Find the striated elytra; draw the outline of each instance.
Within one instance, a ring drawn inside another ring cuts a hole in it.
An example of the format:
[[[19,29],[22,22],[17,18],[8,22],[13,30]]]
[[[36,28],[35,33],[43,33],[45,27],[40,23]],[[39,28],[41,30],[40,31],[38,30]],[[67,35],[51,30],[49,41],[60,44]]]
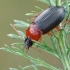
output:
[[[57,6],[53,6],[55,7],[51,7],[42,12],[34,21],[34,22],[40,30],[42,30],[43,33],[47,33],[48,32],[54,28],[61,23],[65,16],[66,12],[64,8],[65,7]]]

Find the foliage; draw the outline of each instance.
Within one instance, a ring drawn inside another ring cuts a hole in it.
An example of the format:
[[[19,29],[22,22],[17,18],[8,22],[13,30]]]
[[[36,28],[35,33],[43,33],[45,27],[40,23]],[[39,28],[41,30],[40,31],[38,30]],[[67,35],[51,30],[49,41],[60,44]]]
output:
[[[70,19],[70,1],[68,0],[67,0],[63,2],[60,0],[38,0],[38,1],[48,4],[50,6],[63,6],[66,10],[66,16],[65,20],[67,22],[64,22],[64,26],[62,22],[60,25],[59,25],[61,29],[63,26],[63,29],[53,36],[50,37],[50,39],[54,49],[50,48],[43,39],[42,43],[38,42],[35,41],[35,44],[32,46],[37,46],[41,49],[55,56],[60,59],[64,67],[64,70],[70,70],[70,62],[69,58],[70,60],[69,54],[70,56],[70,45],[68,40],[68,36],[70,33],[69,28],[70,30],[70,25],[69,24],[70,22],[67,21]],[[13,43],[12,45],[11,43],[12,50],[9,46],[5,45],[5,47],[0,48],[1,49],[14,54],[24,57],[30,60],[33,64],[34,65],[31,65],[24,67],[19,66],[20,70],[24,70],[28,68],[33,68],[34,70],[38,70],[37,67],[38,66],[43,66],[51,70],[62,70],[60,69],[59,69],[49,64],[38,58],[38,59],[32,57],[26,54],[23,48],[24,44],[25,43]],[[15,24],[14,25],[15,27],[26,28],[31,24],[31,22],[28,18],[27,21],[27,22],[22,21],[18,20],[14,20]],[[26,38],[25,34],[21,31],[18,30],[18,31],[21,36],[13,34],[8,34],[9,37],[20,40],[24,40]],[[32,11],[30,12],[32,13],[27,13],[26,15],[30,16],[34,16],[38,14],[38,12]],[[37,6],[34,7],[37,8],[39,11],[43,11],[43,9]],[[9,68],[9,70],[17,70],[19,69],[13,68]],[[19,48],[15,46],[20,46],[20,48]],[[22,39],[21,37],[22,35]]]

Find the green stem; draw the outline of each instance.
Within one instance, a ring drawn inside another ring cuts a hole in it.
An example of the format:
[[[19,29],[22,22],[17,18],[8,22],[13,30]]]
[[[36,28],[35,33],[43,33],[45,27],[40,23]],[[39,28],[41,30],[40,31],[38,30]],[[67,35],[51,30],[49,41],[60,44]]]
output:
[[[70,70],[69,60],[67,55],[67,51],[66,46],[64,35],[64,31],[62,31],[64,30],[60,31],[58,39],[60,46],[61,56],[61,60],[64,66],[64,69],[66,70]]]
[[[58,3],[60,7],[61,5],[61,0],[57,0],[60,2]]]

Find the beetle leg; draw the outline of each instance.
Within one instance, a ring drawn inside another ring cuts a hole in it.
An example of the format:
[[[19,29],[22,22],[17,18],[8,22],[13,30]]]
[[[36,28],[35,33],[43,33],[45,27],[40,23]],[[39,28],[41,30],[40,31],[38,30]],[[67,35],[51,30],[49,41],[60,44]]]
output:
[[[56,31],[55,32],[62,30],[58,27],[60,26],[57,26],[55,27]]]
[[[54,36],[54,35],[56,32],[61,30],[57,25],[55,28],[56,30],[52,33],[50,32],[46,33],[50,36]]]
[[[36,18],[31,18],[32,23],[35,19]]]
[[[40,37],[39,42],[42,42],[42,37]]]
[[[42,12],[40,12],[34,17],[38,17]]]
[[[62,24],[62,28],[66,23],[70,23],[70,20],[66,21],[64,21],[64,23]],[[55,27],[57,31],[54,32],[56,32],[61,30],[63,29],[61,29],[57,26]]]
[[[55,29],[57,30],[54,30],[54,34],[61,30],[63,30],[58,27],[60,26],[56,26]]]
[[[63,27],[66,23],[70,23],[70,20],[67,20],[66,22],[65,20],[62,26]]]
[[[50,36],[52,36],[54,35],[50,32],[46,33]]]
[[[35,16],[34,18],[31,18],[32,23],[42,12],[40,12],[36,15]]]
[[[68,20],[68,23],[70,23],[70,20]]]

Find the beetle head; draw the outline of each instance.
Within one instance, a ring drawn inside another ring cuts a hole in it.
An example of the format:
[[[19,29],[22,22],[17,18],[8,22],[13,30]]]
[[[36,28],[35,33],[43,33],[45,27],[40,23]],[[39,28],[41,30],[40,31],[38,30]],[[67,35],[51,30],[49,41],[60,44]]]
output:
[[[25,48],[28,49],[33,45],[33,41],[28,37],[26,38],[24,44],[25,42]]]

